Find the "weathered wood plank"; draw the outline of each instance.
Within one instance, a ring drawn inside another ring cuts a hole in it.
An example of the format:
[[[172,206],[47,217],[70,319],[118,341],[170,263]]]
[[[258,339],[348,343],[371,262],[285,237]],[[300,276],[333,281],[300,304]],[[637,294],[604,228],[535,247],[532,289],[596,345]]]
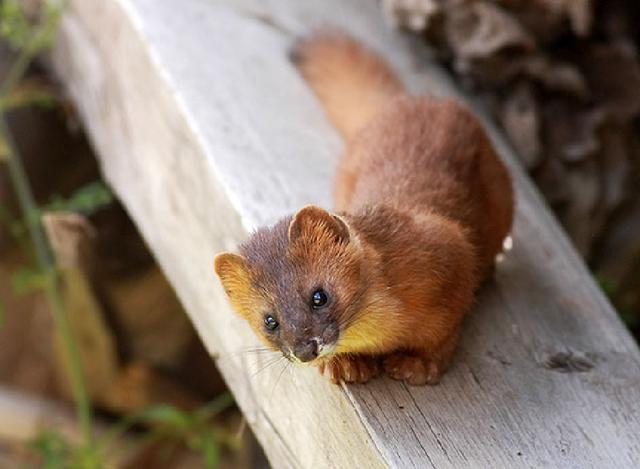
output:
[[[41,431],[53,428],[61,435],[74,443],[79,444],[82,440],[82,435],[71,408],[57,402],[29,395],[16,389],[0,386],[0,441],[12,443],[27,444],[35,439]]]
[[[316,101],[285,56],[294,37],[326,23],[340,26],[382,52],[394,64],[412,91],[456,94],[448,79],[415,44],[386,30],[375,0],[191,0],[178,3],[167,0],[72,0],[53,56],[56,68],[75,100],[102,161],[105,175],[123,200],[170,279],[275,467],[605,467],[637,467],[640,462],[640,353],[516,161],[504,138],[487,122],[496,145],[514,173],[519,198],[513,248],[498,266],[495,283],[487,287],[466,325],[464,337],[453,368],[438,387],[411,388],[384,378],[364,386],[332,387],[311,369],[282,370],[277,364],[254,376],[254,370],[268,363],[238,352],[256,343],[248,327],[231,313],[210,268],[214,252],[231,248],[256,227],[312,201],[330,207],[331,174],[342,143],[323,115]]]

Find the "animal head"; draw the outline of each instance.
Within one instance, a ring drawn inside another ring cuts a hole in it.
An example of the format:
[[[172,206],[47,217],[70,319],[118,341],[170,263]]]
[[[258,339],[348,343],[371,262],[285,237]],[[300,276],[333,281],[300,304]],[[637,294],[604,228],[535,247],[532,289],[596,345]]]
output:
[[[363,256],[357,239],[345,220],[316,206],[307,206],[291,217],[287,217],[271,227],[258,229],[240,248],[240,254],[222,253],[215,257],[215,269],[235,311],[248,322],[261,340],[272,349],[279,350],[290,360],[299,363],[318,364],[331,357],[339,342],[341,336],[358,310],[364,288]]]

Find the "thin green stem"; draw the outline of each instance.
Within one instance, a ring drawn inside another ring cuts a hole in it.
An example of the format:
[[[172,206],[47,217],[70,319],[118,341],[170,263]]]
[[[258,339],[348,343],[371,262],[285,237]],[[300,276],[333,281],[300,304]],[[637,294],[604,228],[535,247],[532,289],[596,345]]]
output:
[[[58,273],[39,216],[39,211],[18,151],[7,124],[4,113],[0,112],[0,136],[6,145],[5,161],[8,167],[10,177],[34,248],[38,267],[46,276],[45,292],[51,308],[57,332],[62,340],[65,360],[69,373],[77,414],[84,437],[87,449],[93,448],[92,411],[91,404],[87,391],[80,357],[71,325],[68,319],[59,286]],[[35,29],[30,42],[22,48],[0,87],[0,101],[9,96],[23,77],[31,61],[38,52],[37,46],[44,36],[50,33],[56,25],[46,24]]]
[[[5,120],[4,115],[0,119],[0,136],[7,144],[6,162],[14,189],[34,247],[38,267],[46,276],[45,290],[52,312],[57,330],[64,345],[64,357],[68,367],[77,413],[87,446],[91,446],[93,442],[92,421],[92,410],[85,384],[81,361],[72,329],[68,319],[58,284],[58,274],[40,221],[37,217],[38,210],[23,167]]]
[[[0,96],[4,99],[10,94],[23,77],[34,56],[33,51],[28,46],[19,51],[19,54],[9,70],[6,77],[0,86]]]

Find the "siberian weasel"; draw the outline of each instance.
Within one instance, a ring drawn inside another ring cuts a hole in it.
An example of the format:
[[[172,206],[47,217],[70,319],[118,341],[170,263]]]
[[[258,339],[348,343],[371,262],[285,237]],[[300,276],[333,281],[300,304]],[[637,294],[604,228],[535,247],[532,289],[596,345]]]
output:
[[[381,58],[348,36],[338,33],[320,33],[298,42],[292,52],[293,61],[323,105],[328,117],[346,140],[346,150],[337,169],[334,212],[310,205],[270,227],[258,229],[240,248],[240,254],[222,253],[215,258],[215,268],[234,309],[247,320],[265,345],[281,352],[290,360],[315,365],[334,382],[365,382],[379,373],[380,365],[389,376],[414,385],[435,384],[446,369],[458,342],[460,323],[472,304],[477,287],[488,276],[513,222],[513,194],[510,178],[477,118],[463,105],[452,99],[409,96],[394,73]]]

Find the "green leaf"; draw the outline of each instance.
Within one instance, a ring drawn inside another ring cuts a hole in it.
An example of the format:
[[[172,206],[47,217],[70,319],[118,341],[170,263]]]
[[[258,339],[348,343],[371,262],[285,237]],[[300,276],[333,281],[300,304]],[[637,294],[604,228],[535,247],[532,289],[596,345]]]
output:
[[[4,0],[0,4],[0,36],[6,40],[12,47],[19,49],[27,45],[31,38],[32,32],[32,28],[18,0]]]
[[[196,449],[199,449],[203,454],[204,463],[207,469],[214,469],[218,467],[220,459],[219,448],[213,432],[209,431],[205,431],[201,433]]]
[[[0,101],[0,111],[5,112],[15,109],[30,106],[51,107],[57,103],[57,98],[47,86],[42,83],[39,83],[33,80],[22,80],[11,92],[8,96],[3,97]]]
[[[101,469],[105,468],[102,456],[97,449],[91,446],[82,446],[80,447],[72,448],[70,456],[68,457],[69,461],[65,467],[71,469]]]
[[[27,294],[45,287],[47,279],[47,274],[38,269],[27,267],[22,267],[11,274],[12,289],[17,294]]]
[[[50,47],[58,25],[64,6],[65,0],[47,0],[43,2],[44,10],[40,24],[35,34],[33,33],[29,46],[33,54],[42,50]]]
[[[597,272],[593,274],[597,282],[605,293],[605,294],[611,298],[615,296],[619,288],[616,282],[602,273]]]
[[[32,448],[42,457],[42,463],[41,467],[44,469],[63,469],[69,466],[67,464],[71,451],[70,446],[60,434],[52,430],[46,430],[39,433],[31,443]]]
[[[195,419],[188,413],[170,405],[159,405],[148,409],[144,412],[143,421],[150,423],[161,424],[172,429],[180,431],[184,431],[191,427]]]
[[[52,197],[49,202],[44,208],[45,211],[67,211],[76,212],[88,216],[107,206],[113,202],[114,198],[112,193],[106,185],[101,181],[95,181],[81,187],[72,193],[68,198],[64,198],[58,195]]]
[[[231,393],[223,393],[195,411],[185,411],[171,405],[163,404],[152,406],[130,415],[111,428],[109,432],[100,439],[99,445],[102,451],[107,452],[112,451],[117,441],[121,439],[125,432],[134,425],[143,424],[150,427],[141,440],[147,442],[153,439],[159,439],[176,444],[184,444],[201,453],[207,468],[215,468],[219,466],[220,452],[220,444],[230,444],[223,439],[226,431],[212,423],[210,419],[232,405],[234,401]]]
[[[233,396],[229,392],[225,392],[203,406],[196,410],[196,416],[201,420],[209,419],[213,417],[232,406],[234,402]]]

